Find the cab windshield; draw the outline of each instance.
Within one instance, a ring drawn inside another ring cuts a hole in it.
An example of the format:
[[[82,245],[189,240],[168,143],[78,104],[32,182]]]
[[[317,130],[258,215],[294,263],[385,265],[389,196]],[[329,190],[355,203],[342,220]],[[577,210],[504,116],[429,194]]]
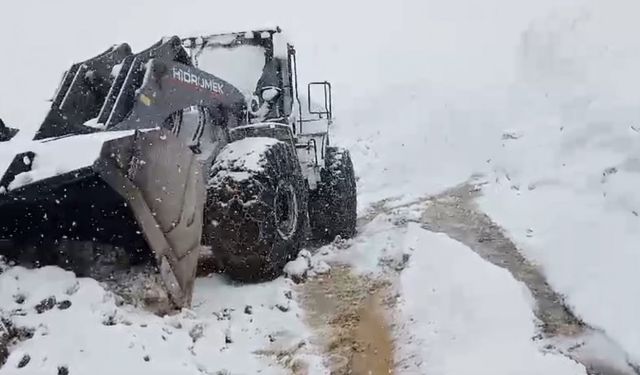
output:
[[[223,46],[206,47],[199,52],[196,56],[196,61],[199,68],[216,76],[228,82],[237,88],[246,96],[250,96],[254,93],[257,83],[261,76],[265,63],[265,51],[263,47],[252,45],[239,45],[232,47]]]

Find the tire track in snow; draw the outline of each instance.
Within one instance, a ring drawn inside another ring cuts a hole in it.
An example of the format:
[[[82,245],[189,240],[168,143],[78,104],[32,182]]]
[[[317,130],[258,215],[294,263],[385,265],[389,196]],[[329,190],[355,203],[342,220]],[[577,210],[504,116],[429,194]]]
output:
[[[585,324],[565,305],[563,296],[553,290],[540,270],[526,259],[501,228],[476,206],[474,199],[481,193],[478,187],[465,183],[435,196],[393,206],[393,200],[382,201],[372,205],[369,213],[359,218],[358,226],[362,228],[380,214],[392,214],[396,209],[422,207],[421,219],[398,220],[398,226],[410,221],[418,222],[425,230],[444,233],[467,246],[486,260],[509,271],[518,280],[527,286],[536,302],[534,312],[539,321],[540,333],[531,340],[544,340],[546,350],[559,352],[585,366],[589,375],[640,375],[638,367],[628,363],[624,352],[602,332]],[[394,275],[386,272],[387,284],[351,273],[348,267],[334,265],[330,274],[311,279],[301,286],[304,306],[311,325],[320,335],[320,347],[324,347],[333,370],[331,374],[368,373],[394,373],[393,329],[394,325],[392,295]],[[357,367],[364,363],[365,367]]]
[[[463,184],[435,196],[425,199],[426,207],[420,221],[425,229],[435,232],[441,232],[466,245],[486,260],[510,271],[515,278],[525,284],[531,292],[536,302],[535,313],[541,323],[541,334],[533,339],[545,339],[549,341],[549,349],[554,348],[586,367],[589,374],[596,375],[640,375],[635,365],[627,363],[625,353],[602,332],[588,326],[574,315],[566,306],[561,295],[555,292],[547,282],[541,271],[521,254],[516,245],[506,236],[504,231],[476,206],[474,200],[480,193],[480,189],[469,184]]]

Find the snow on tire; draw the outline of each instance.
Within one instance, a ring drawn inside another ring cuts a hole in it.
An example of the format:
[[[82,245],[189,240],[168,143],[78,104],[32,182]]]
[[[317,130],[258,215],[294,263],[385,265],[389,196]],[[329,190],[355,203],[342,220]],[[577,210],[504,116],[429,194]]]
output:
[[[338,236],[345,238],[352,238],[356,232],[357,204],[357,193],[354,169],[349,151],[345,149],[336,147],[326,147],[325,166],[321,172],[321,180],[316,190],[310,192],[309,201],[309,213],[312,233],[316,240],[325,241],[332,241]]]
[[[212,166],[208,188],[205,215],[204,242],[211,247],[223,272],[233,279],[240,281],[257,281],[273,279],[281,274],[286,262],[295,258],[306,238],[308,230],[307,189],[300,167],[292,147],[283,142],[271,138],[251,137],[230,143],[221,152]]]

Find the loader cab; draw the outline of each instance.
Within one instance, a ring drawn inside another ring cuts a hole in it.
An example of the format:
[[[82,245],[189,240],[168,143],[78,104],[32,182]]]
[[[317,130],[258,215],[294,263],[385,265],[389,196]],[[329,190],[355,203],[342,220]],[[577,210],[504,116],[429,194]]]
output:
[[[290,125],[293,134],[305,133],[306,124],[319,122],[328,123],[332,122],[331,85],[327,82],[309,82],[306,92],[301,92],[298,85],[298,73],[295,47],[287,42],[280,28],[276,28],[233,33],[217,34],[201,37],[183,38],[183,47],[189,52],[193,65],[226,81],[237,88],[245,95],[248,111],[244,125],[269,122]]]
[[[315,189],[321,177],[320,172],[325,167],[325,152],[329,144],[329,127],[333,120],[331,84],[325,81],[310,82],[304,91],[299,88],[296,48],[287,42],[281,29],[277,28],[234,33],[221,34],[183,39],[183,46],[189,53],[192,64],[200,69],[220,78],[239,89],[245,97],[247,111],[245,120],[234,127],[229,125],[231,138],[251,136],[264,136],[282,139],[287,138],[295,149],[306,179],[311,189]]]
[[[245,98],[247,109],[247,117],[242,125],[266,121],[283,122],[290,113],[284,99],[283,91],[286,84],[286,65],[282,64],[283,59],[276,56],[275,52],[273,35],[279,33],[279,29],[269,29],[244,32],[221,34],[183,39],[183,47],[189,52],[193,65],[200,69],[216,76],[227,82],[241,91]]]

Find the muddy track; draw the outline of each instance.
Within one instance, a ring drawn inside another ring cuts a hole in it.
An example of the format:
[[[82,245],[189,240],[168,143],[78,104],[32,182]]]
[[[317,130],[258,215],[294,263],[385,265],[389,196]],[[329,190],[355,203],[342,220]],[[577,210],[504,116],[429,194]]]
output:
[[[300,287],[301,302],[308,312],[307,320],[317,333],[317,340],[314,344],[323,349],[327,356],[327,364],[332,374],[341,375],[352,374],[359,375],[394,374],[394,355],[393,340],[386,313],[391,303],[389,299],[390,284],[382,280],[375,280],[352,274],[348,267],[334,265],[330,273],[310,279]]]

